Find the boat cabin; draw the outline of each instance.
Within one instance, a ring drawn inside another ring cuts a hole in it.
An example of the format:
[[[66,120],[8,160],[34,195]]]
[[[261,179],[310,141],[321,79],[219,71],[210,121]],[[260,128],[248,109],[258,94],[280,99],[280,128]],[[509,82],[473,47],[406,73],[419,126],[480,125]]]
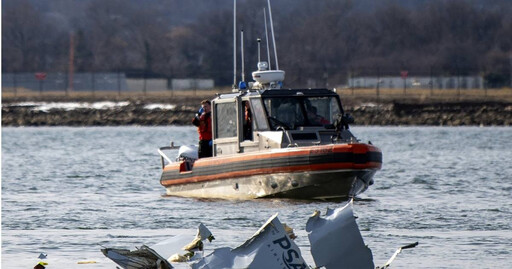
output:
[[[218,156],[277,148],[308,146],[334,143],[334,139],[346,141],[351,141],[354,137],[347,128],[338,132],[335,127],[338,116],[344,114],[338,94],[330,90],[324,89],[268,89],[266,90],[250,90],[229,94],[220,95],[212,101],[213,156]]]

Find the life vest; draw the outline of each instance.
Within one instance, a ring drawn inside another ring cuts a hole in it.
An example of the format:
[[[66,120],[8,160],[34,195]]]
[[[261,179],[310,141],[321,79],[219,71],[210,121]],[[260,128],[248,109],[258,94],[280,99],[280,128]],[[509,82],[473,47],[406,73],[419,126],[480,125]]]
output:
[[[199,118],[199,127],[198,125],[199,140],[211,140],[212,138],[212,128],[211,113],[203,113]]]

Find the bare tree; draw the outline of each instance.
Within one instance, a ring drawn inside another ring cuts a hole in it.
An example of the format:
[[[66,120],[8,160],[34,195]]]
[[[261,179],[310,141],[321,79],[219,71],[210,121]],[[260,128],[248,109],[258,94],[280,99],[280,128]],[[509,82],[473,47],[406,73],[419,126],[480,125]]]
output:
[[[48,27],[42,19],[41,14],[37,12],[27,0],[22,0],[16,3],[7,3],[3,4],[2,17],[2,69],[8,72],[19,71],[34,71],[40,69],[44,60],[44,54],[41,53],[45,49],[43,44],[44,37],[47,33]]]

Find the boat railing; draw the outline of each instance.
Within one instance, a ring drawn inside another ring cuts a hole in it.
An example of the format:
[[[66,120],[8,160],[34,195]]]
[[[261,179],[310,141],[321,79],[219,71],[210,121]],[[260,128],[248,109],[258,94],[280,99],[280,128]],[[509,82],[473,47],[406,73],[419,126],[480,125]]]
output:
[[[157,150],[160,155],[161,159],[161,165],[163,169],[165,166],[165,161],[169,162],[167,163],[172,163],[173,161],[162,151],[167,150],[172,150],[179,149],[179,146],[175,146],[173,142],[172,141],[170,146],[167,146],[161,147]]]

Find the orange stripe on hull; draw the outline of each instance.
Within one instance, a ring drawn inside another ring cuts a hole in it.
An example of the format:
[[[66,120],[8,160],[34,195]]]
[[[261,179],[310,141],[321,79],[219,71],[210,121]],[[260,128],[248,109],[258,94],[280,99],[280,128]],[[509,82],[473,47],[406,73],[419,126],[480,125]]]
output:
[[[329,163],[323,164],[303,165],[271,168],[246,170],[222,173],[210,175],[192,177],[181,179],[173,179],[160,181],[162,185],[167,186],[180,184],[200,182],[216,180],[249,176],[255,175],[279,173],[302,172],[309,172],[325,170],[352,169],[362,170],[365,169],[381,169],[381,163],[370,162],[365,164],[345,163]],[[167,166],[168,170],[180,169],[178,165],[174,166]]]
[[[205,158],[195,161],[194,167],[204,167],[222,165],[244,161],[251,161],[263,159],[267,159],[285,157],[308,155],[333,153],[350,152],[360,154],[370,152],[382,152],[377,147],[366,144],[343,144],[339,145],[315,146],[304,148],[287,148],[282,152],[277,151],[263,152],[253,152],[242,154],[231,155],[226,157],[221,157]],[[165,171],[177,169],[176,167],[167,165],[163,170]]]

